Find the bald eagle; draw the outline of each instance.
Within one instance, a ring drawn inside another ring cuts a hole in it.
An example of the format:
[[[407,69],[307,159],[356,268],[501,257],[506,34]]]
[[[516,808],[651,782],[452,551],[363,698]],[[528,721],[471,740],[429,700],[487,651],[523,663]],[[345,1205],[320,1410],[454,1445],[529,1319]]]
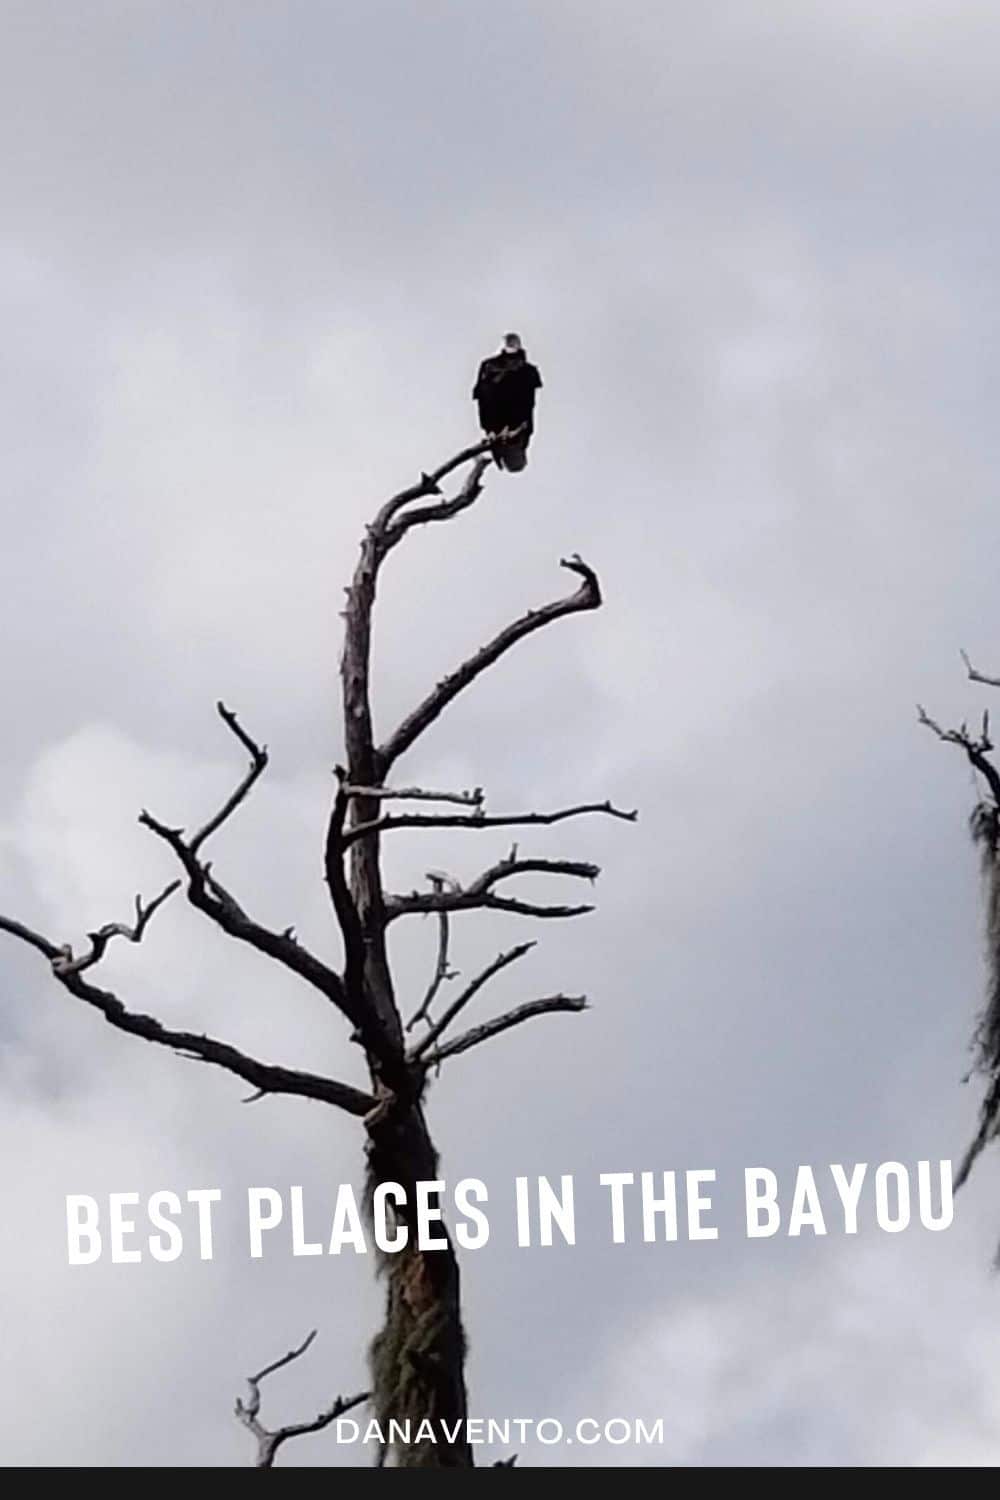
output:
[[[500,352],[482,361],[472,395],[478,406],[480,423],[484,432],[494,438],[493,455],[498,467],[514,472],[523,470],[527,461],[527,450],[533,430],[535,395],[542,383],[538,369],[528,361],[519,336],[513,332],[504,336]]]

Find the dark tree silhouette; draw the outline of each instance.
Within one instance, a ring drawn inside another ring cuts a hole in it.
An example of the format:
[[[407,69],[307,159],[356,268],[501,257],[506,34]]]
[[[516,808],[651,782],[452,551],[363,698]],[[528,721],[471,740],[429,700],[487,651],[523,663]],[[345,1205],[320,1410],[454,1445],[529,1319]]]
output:
[[[564,617],[600,607],[598,576],[575,554],[560,564],[579,581],[572,593],[519,616],[439,682],[386,737],[376,735],[370,696],[373,613],[383,563],[414,528],[451,520],[475,504],[490,462],[489,439],[465,449],[384,504],[365,533],[347,598],[341,675],[344,748],[324,843],[324,875],[343,944],[339,968],[305,949],[291,928],[274,932],[250,916],[204,856],[210,837],[237,811],[267,767],[268,753],[221,702],[217,712],[249,758],[248,769],[221,807],[193,835],[144,811],[139,821],[170,850],[183,873],[147,905],[137,897],[134,924],[111,923],[88,935],[89,946],[80,955],[11,918],[0,916],[0,928],[41,952],[62,988],[122,1030],[227,1070],[252,1085],[251,1099],[288,1093],[335,1106],[358,1120],[364,1134],[367,1202],[383,1183],[402,1188],[396,1224],[409,1230],[405,1248],[379,1257],[386,1288],[385,1316],[370,1350],[371,1390],[335,1402],[317,1418],[270,1432],[259,1422],[261,1380],[305,1353],[315,1336],[248,1379],[250,1397],[235,1410],[257,1441],[257,1466],[268,1468],[285,1440],[321,1429],[344,1411],[369,1401],[380,1426],[431,1421],[438,1441],[395,1441],[378,1461],[394,1467],[470,1467],[474,1458],[463,1427],[467,1406],[458,1258],[448,1235],[444,1249],[423,1250],[415,1243],[415,1184],[436,1180],[438,1157],[424,1110],[429,1073],[453,1057],[539,1015],[585,1009],[586,997],[557,994],[537,998],[455,1035],[450,1028],[493,977],[528,953],[530,941],[498,955],[444,1009],[435,1009],[443,987],[455,977],[448,960],[452,918],[471,910],[496,910],[541,919],[570,918],[592,910],[589,904],[544,904],[506,893],[517,876],[542,874],[593,881],[600,871],[590,862],[521,857],[516,846],[466,886],[439,872],[428,876],[428,890],[396,895],[384,887],[381,858],[382,837],[404,830],[464,829],[475,832],[550,824],[591,814],[634,820],[637,815],[604,801],[503,815],[487,814],[483,789],[440,791],[391,784],[396,765],[453,701],[520,641]],[[342,1013],[365,1060],[365,1087],[256,1059],[220,1039],[166,1027],[150,1016],[130,1011],[118,996],[94,983],[91,974],[116,936],[138,944],[157,909],[183,884],[190,904],[229,935],[290,970]],[[434,974],[422,996],[399,998],[386,945],[388,927],[412,914],[435,914],[439,936]],[[440,487],[449,476],[465,474],[450,497]],[[420,804],[457,810],[407,811]]]
[[[977,1131],[965,1154],[956,1176],[955,1187],[963,1186],[981,1152],[1000,1132],[1000,769],[993,759],[989,712],[984,709],[978,731],[972,732],[966,722],[954,729],[944,729],[918,705],[918,719],[943,742],[954,745],[964,753],[976,776],[980,794],[970,814],[969,825],[972,840],[979,850],[984,887],[987,976],[986,996],[973,1036],[974,1068],[985,1080]],[[970,681],[992,687],[1000,687],[1000,678],[987,676],[975,669],[964,650],[961,654]]]

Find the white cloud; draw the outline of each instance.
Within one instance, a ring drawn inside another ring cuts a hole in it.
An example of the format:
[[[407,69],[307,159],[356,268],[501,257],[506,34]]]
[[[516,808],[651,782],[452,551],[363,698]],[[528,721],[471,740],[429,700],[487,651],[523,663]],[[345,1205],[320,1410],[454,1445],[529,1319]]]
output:
[[[990,1336],[994,1288],[955,1272],[955,1248],[918,1236],[833,1243],[779,1267],[771,1265],[688,1301],[683,1299],[632,1328],[604,1363],[598,1408],[664,1422],[665,1448],[632,1455],[632,1462],[691,1465],[776,1463],[794,1465],[978,1466],[995,1460],[1000,1378]],[[962,1254],[976,1256],[972,1237],[958,1231]]]

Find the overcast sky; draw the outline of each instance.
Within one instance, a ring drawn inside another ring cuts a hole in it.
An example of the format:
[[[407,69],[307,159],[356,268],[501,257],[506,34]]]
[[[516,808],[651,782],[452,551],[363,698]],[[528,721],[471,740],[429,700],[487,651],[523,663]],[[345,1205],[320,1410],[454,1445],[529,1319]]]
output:
[[[586,990],[592,1011],[544,1019],[447,1065],[427,1104],[447,1182],[475,1175],[506,1205],[515,1174],[577,1175],[578,1244],[520,1251],[501,1209],[488,1247],[464,1257],[471,1409],[480,1416],[664,1418],[663,1448],[602,1445],[592,1464],[991,1464],[1000,1462],[1000,1288],[988,1269],[1000,1228],[997,1161],[983,1158],[947,1232],[879,1233],[866,1188],[859,1235],[832,1233],[747,1241],[738,1214],[743,1166],[772,1166],[787,1204],[795,1165],[958,1158],[973,1128],[977,1085],[961,1086],[981,987],[978,875],[964,825],[974,794],[966,765],[916,726],[916,700],[951,723],[989,701],[964,678],[958,649],[1000,672],[996,585],[1000,283],[997,276],[1000,16],[991,0],[512,0],[501,8],[475,0],[0,1],[0,486],[4,731],[0,826],[0,909],[71,943],[170,878],[165,851],[135,824],[139,808],[192,824],[217,805],[242,767],[212,708],[222,696],[273,751],[267,778],[214,849],[219,872],[263,920],[338,958],[319,865],[331,767],[343,752],[335,707],[340,607],[363,525],[385,496],[475,437],[474,368],[512,327],[545,379],[528,471],[493,475],[473,512],[411,540],[388,562],[378,614],[376,710],[385,729],[443,672],[510,618],[566,590],[557,559],[577,550],[602,574],[607,607],[536,636],[463,697],[406,759],[406,780],[486,789],[496,811],[606,797],[641,808],[640,823],[575,822],[521,840],[522,851],[599,861],[598,912],[536,935],[511,919],[468,919],[453,958],[467,975],[515,939],[544,941],[482,1004]],[[363,1257],[249,1260],[240,1223],[247,1186],[302,1184],[322,1238],[338,1182],[360,1182],[360,1131],[347,1117],[292,1099],[242,1106],[238,1081],[113,1032],[56,987],[35,954],[6,939],[0,949],[3,1461],[23,1465],[243,1465],[252,1446],[230,1412],[244,1376],[319,1327],[310,1355],[265,1389],[266,1414],[299,1419],[362,1383],[380,1298]],[[181,900],[162,911],[141,947],[114,947],[103,972],[129,1005],[279,1060],[363,1081],[355,1048],[315,995],[223,939]],[[68,1268],[64,1194],[222,1187],[216,1259]],[[597,1172],[715,1168],[718,1242],[611,1245],[593,1183]],[[404,889],[440,866],[468,878],[507,850],[507,840],[397,836],[389,874]],[[418,922],[395,944],[402,995],[420,995],[433,960],[434,926]],[[284,1450],[288,1464],[366,1462],[326,1433]],[[584,1463],[583,1450],[526,1445],[524,1464]]]

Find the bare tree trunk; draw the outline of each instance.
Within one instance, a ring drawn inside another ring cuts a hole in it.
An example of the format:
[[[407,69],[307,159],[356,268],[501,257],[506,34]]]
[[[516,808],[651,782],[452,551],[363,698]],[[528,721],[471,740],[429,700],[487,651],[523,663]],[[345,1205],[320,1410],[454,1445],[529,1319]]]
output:
[[[416,1225],[411,1220],[417,1183],[436,1180],[438,1159],[421,1107],[422,1071],[408,1072],[369,1055],[374,1093],[385,1101],[367,1118],[367,1201],[383,1182],[402,1187],[406,1206],[399,1216],[410,1232],[406,1249],[380,1257],[386,1285],[385,1322],[370,1347],[373,1414],[387,1437],[393,1422],[407,1425],[414,1436],[421,1422],[433,1422],[436,1440],[391,1444],[382,1457],[400,1467],[472,1467],[474,1458],[466,1436],[465,1338],[460,1315],[459,1270],[454,1248],[422,1250],[416,1245]],[[345,610],[345,643],[341,670],[348,782],[362,788],[382,785],[386,767],[375,746],[370,701],[371,624],[379,566],[386,550],[384,530],[377,523],[366,534]],[[376,833],[351,845],[349,889],[357,920],[363,995],[380,1020],[394,1052],[403,1046],[403,1028],[394,993],[386,946],[386,914],[380,863],[381,837]],[[377,820],[381,809],[377,799],[360,796],[351,800],[348,816],[350,827]]]
[[[409,1229],[409,1243],[403,1251],[382,1256],[380,1269],[386,1281],[385,1322],[370,1347],[372,1402],[381,1431],[388,1437],[392,1421],[409,1424],[410,1442],[394,1445],[395,1467],[472,1467],[474,1458],[466,1434],[465,1338],[461,1318],[459,1266],[449,1236],[446,1248],[422,1250],[416,1246],[416,1228],[412,1215],[417,1183],[436,1180],[437,1158],[419,1102],[405,1106],[394,1102],[369,1129],[367,1189],[370,1195],[381,1182],[397,1183],[403,1188],[408,1209],[401,1219]],[[433,1423],[434,1441],[421,1440],[418,1431],[421,1421]]]

